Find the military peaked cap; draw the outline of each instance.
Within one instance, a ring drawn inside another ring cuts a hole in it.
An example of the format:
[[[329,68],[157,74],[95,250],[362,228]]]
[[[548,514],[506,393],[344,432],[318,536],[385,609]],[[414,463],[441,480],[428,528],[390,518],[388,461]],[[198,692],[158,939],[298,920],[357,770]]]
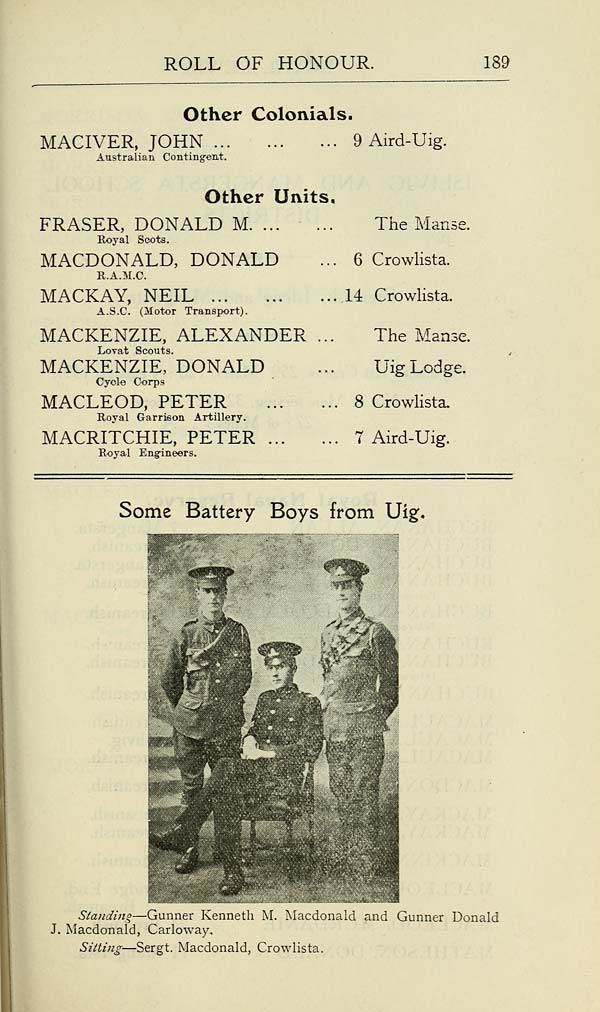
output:
[[[324,568],[329,574],[333,585],[351,579],[358,579],[365,575],[369,572],[369,567],[364,563],[359,560],[339,558],[330,560],[324,563]]]
[[[196,581],[198,586],[209,589],[225,587],[227,579],[235,572],[232,568],[219,565],[207,564],[200,564],[189,570],[189,576]]]
[[[272,659],[279,658],[288,660],[302,652],[302,647],[294,642],[288,641],[271,641],[262,644],[258,647],[258,651],[265,659],[265,663]]]

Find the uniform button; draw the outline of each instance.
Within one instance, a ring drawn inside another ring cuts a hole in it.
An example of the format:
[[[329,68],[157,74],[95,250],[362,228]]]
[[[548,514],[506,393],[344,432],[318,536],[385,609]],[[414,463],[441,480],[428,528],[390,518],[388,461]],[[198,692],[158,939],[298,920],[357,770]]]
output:
[[[280,697],[279,697],[274,701],[279,704],[281,701]]]
[[[267,740],[266,738],[266,743],[269,744],[270,744],[270,738],[268,738]]]
[[[270,730],[274,727],[272,725],[268,725],[267,728],[269,730]]]
[[[220,679],[215,679],[215,684],[220,684]]]
[[[276,711],[273,709],[269,710],[270,714],[275,714]]]

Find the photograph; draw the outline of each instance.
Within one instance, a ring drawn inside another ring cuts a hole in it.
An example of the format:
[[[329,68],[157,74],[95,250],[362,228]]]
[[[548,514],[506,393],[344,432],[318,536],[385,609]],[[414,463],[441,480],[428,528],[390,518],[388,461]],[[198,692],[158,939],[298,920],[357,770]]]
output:
[[[149,817],[148,898],[150,903],[263,902],[398,902],[398,541],[394,535],[229,535],[167,534],[148,536]]]

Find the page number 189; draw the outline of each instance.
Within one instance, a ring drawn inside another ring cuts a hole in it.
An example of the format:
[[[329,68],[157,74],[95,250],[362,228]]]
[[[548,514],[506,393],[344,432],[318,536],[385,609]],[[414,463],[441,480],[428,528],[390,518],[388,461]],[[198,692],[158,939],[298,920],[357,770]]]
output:
[[[484,69],[488,70],[492,69],[496,70],[501,69],[505,70],[509,67],[510,59],[508,55],[492,55],[488,56],[486,55],[483,59],[483,63]]]

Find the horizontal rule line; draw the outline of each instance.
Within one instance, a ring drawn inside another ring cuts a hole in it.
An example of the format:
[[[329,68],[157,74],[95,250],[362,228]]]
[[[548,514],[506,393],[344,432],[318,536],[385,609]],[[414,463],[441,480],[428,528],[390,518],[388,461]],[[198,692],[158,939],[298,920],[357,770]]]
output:
[[[191,81],[144,81],[122,82],[48,82],[31,84],[31,88],[66,88],[89,87],[135,87],[158,86],[208,86],[223,85],[227,86],[266,85],[333,85],[348,84],[352,85],[363,84],[390,85],[423,84],[480,84],[510,83],[510,79],[484,78],[482,79],[393,79],[388,80],[358,79],[322,80],[276,80],[258,81],[254,80],[226,81],[213,80]]]
[[[371,474],[359,473],[230,473],[155,473],[35,473],[33,477],[35,481],[114,480],[237,480],[245,481],[256,480],[392,480],[513,480],[513,473],[457,473],[375,473]]]

